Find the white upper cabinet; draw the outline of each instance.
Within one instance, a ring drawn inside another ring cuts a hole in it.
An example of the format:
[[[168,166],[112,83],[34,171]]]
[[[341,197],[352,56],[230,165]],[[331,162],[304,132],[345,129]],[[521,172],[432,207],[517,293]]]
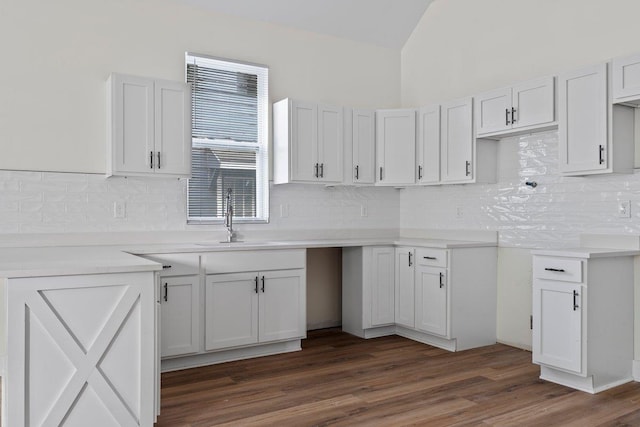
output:
[[[107,175],[132,176],[152,176],[189,177],[191,173],[191,91],[186,83],[117,74],[112,74],[108,81],[108,128],[108,156]]]
[[[375,184],[375,110],[355,109],[350,112],[351,122],[350,136],[352,143],[350,150],[352,161],[344,164],[350,170],[345,172],[345,179],[346,183],[361,184]],[[350,176],[350,181],[346,178]]]
[[[610,104],[608,85],[608,64],[600,64],[558,75],[559,97],[558,101],[559,111],[559,171],[566,175],[586,175],[616,172],[629,173],[633,170],[634,150],[634,117],[632,108]]]
[[[612,80],[613,102],[627,102],[635,104],[640,103],[640,54],[636,54],[631,56],[613,59],[612,64]]]
[[[274,160],[274,183],[342,183],[343,169],[343,119],[342,108],[285,99],[273,104]]]
[[[555,85],[553,77],[547,77],[522,83],[512,87],[500,89],[480,94],[475,97],[475,117],[477,129],[477,135],[485,137],[498,136],[502,137],[508,134],[534,130],[541,128],[546,129],[555,126]]]
[[[441,182],[446,183],[455,183],[474,182],[473,170],[474,162],[474,144],[472,112],[472,97],[441,104]]]
[[[412,109],[396,109],[392,110],[377,110],[376,115],[376,185],[391,186],[414,184],[416,176],[415,170],[416,144],[416,112]]]
[[[438,184],[440,180],[440,105],[427,106],[418,110],[417,158],[416,156],[417,172],[416,180],[418,184]]]

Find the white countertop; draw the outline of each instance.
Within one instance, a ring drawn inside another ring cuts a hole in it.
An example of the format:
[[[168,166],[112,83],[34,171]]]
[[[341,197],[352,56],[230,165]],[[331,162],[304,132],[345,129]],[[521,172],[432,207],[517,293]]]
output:
[[[640,250],[629,249],[601,248],[580,247],[576,248],[552,249],[539,249],[530,251],[532,255],[537,255],[576,258],[598,258],[622,256],[635,256],[640,255]]]
[[[54,247],[32,248],[0,248],[0,278],[38,277],[45,276],[91,274],[136,272],[162,270],[161,264],[124,252],[118,248],[110,247],[88,246],[86,247]]]
[[[388,245],[450,249],[454,248],[495,247],[496,242],[469,241],[438,239],[395,239],[383,238],[379,239],[364,238],[360,239],[331,239],[235,242],[230,244],[214,241],[191,243],[176,243],[129,245],[97,246],[30,247],[12,248],[0,248],[0,278],[40,277],[45,276],[118,273],[162,270],[162,265],[135,255],[143,255],[167,253],[198,253],[271,249],[294,249]]]
[[[469,241],[438,239],[391,239],[387,238],[377,239],[364,238],[362,239],[325,239],[303,240],[261,241],[244,241],[229,243],[214,241],[206,241],[189,244],[166,244],[132,245],[121,248],[129,253],[140,255],[167,253],[209,252],[236,250],[279,249],[345,247],[387,245],[440,248],[444,249],[482,247],[493,247],[497,246],[495,242]]]

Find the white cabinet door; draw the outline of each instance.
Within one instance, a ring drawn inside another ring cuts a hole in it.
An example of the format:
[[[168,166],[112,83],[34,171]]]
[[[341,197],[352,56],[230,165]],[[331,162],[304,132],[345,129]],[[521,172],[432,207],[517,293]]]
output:
[[[512,105],[511,124],[514,129],[551,123],[555,120],[555,86],[553,77],[547,77],[522,83],[513,87],[512,92]]]
[[[404,110],[378,110],[376,116],[376,159],[377,163],[376,178],[378,185],[403,185],[415,183],[416,129],[416,112],[412,109]]]
[[[422,331],[443,336],[448,336],[448,287],[446,269],[419,266],[416,270],[416,296],[415,300],[416,320],[416,328]]]
[[[291,141],[290,145],[291,155],[291,180],[301,182],[315,182],[319,173],[319,167],[317,158],[318,146],[318,110],[316,104],[296,101],[291,101]]]
[[[325,105],[319,105],[317,108],[318,116],[317,159],[319,169],[318,174],[318,179],[323,182],[332,183],[338,183],[342,182],[343,170],[343,117],[342,108]]]
[[[306,334],[306,285],[305,270],[291,270],[273,271],[260,273],[259,294],[259,342],[263,342],[282,340],[294,338],[303,338]]]
[[[440,179],[440,105],[434,105],[421,108],[418,112],[417,165],[417,182],[420,184],[434,184],[439,183]]]
[[[533,362],[582,374],[582,303],[587,297],[582,293],[587,290],[583,286],[566,283],[534,280],[533,293]]]
[[[371,281],[364,286],[369,286],[369,290],[371,297],[371,326],[379,326],[393,324],[395,320],[395,316],[394,312],[395,308],[394,298],[395,290],[394,282],[395,276],[394,272],[395,254],[393,247],[372,247],[371,265],[365,266],[372,272]]]
[[[612,83],[613,99],[620,102],[631,101],[637,102],[640,98],[640,54],[636,54],[631,56],[613,59],[612,64]]]
[[[186,83],[160,80],[155,80],[155,152],[154,167],[156,172],[165,175],[191,176],[191,149],[192,145],[191,124],[191,93],[190,88]]]
[[[179,277],[169,277],[161,278],[160,283],[161,323],[160,327],[161,333],[161,357],[167,357],[199,352],[200,323],[199,308],[199,275]]]
[[[415,306],[414,283],[415,259],[415,251],[410,248],[398,247],[396,250],[395,303],[395,323],[404,326],[412,328],[415,326]]]
[[[155,107],[154,98],[154,79],[116,74],[112,74],[108,86],[110,101],[109,109],[110,119],[109,128],[110,136],[110,150],[109,157],[111,173],[125,174],[129,173],[140,174],[153,173],[153,167],[151,163],[155,149],[154,122]]]
[[[6,415],[6,425],[21,426],[96,425],[131,426],[152,426],[155,414],[154,395],[155,364],[154,359],[155,281],[153,272],[89,275],[12,279],[7,281],[7,368],[3,383],[3,392],[10,400]]]
[[[559,97],[558,101],[559,109],[559,172],[567,173],[586,172],[604,170],[608,167],[607,152],[608,142],[607,97],[607,70],[606,63],[558,75]]]
[[[259,278],[258,273],[239,273],[231,274],[208,275],[206,280],[205,299],[205,350],[212,350],[243,345],[254,344],[258,342],[258,308]]]
[[[116,74],[111,74],[108,84],[108,112],[109,116],[108,141],[109,146],[107,171],[108,175],[115,175],[189,177],[191,172],[191,94],[189,86],[185,83],[159,80],[149,78]]]
[[[474,181],[474,154],[475,140],[473,136],[473,129],[472,110],[473,102],[472,98],[466,98],[441,105],[441,179],[443,183],[461,183]]]
[[[475,97],[475,117],[478,135],[507,130],[511,128],[512,102],[512,92],[511,88],[504,88],[480,94]]]
[[[353,143],[352,150],[353,160],[352,164],[353,168],[353,182],[360,184],[373,184],[375,181],[375,112],[371,110],[365,110],[355,109],[352,114],[353,121],[352,138]]]

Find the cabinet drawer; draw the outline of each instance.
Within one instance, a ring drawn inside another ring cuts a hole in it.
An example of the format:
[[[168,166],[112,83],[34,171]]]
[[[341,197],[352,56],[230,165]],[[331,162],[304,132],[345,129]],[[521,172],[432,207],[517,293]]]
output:
[[[579,259],[570,259],[550,257],[546,257],[534,256],[533,263],[533,273],[535,278],[559,281],[574,282],[578,283],[582,282],[582,261]]]
[[[202,264],[206,274],[231,273],[238,272],[298,269],[306,267],[306,249],[270,250],[245,251],[241,250],[235,251],[219,252],[215,252],[204,254],[202,258]]]
[[[417,265],[424,266],[447,267],[447,250],[443,249],[427,248],[416,248],[416,259]]]

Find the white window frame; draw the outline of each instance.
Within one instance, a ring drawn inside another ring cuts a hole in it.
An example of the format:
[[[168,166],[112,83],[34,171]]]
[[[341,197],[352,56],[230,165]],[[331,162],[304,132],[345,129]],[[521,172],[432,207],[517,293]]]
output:
[[[236,148],[240,150],[256,151],[256,217],[233,216],[234,223],[269,223],[269,164],[268,123],[269,118],[268,107],[268,67],[258,64],[254,64],[187,52],[185,56],[185,81],[186,79],[186,65],[195,60],[213,68],[231,71],[237,71],[257,75],[258,81],[258,121],[257,126],[258,144],[238,141],[192,138],[192,147],[200,147],[208,145],[224,148]],[[189,185],[187,185],[187,224],[224,224],[224,217],[190,217],[189,212]]]

